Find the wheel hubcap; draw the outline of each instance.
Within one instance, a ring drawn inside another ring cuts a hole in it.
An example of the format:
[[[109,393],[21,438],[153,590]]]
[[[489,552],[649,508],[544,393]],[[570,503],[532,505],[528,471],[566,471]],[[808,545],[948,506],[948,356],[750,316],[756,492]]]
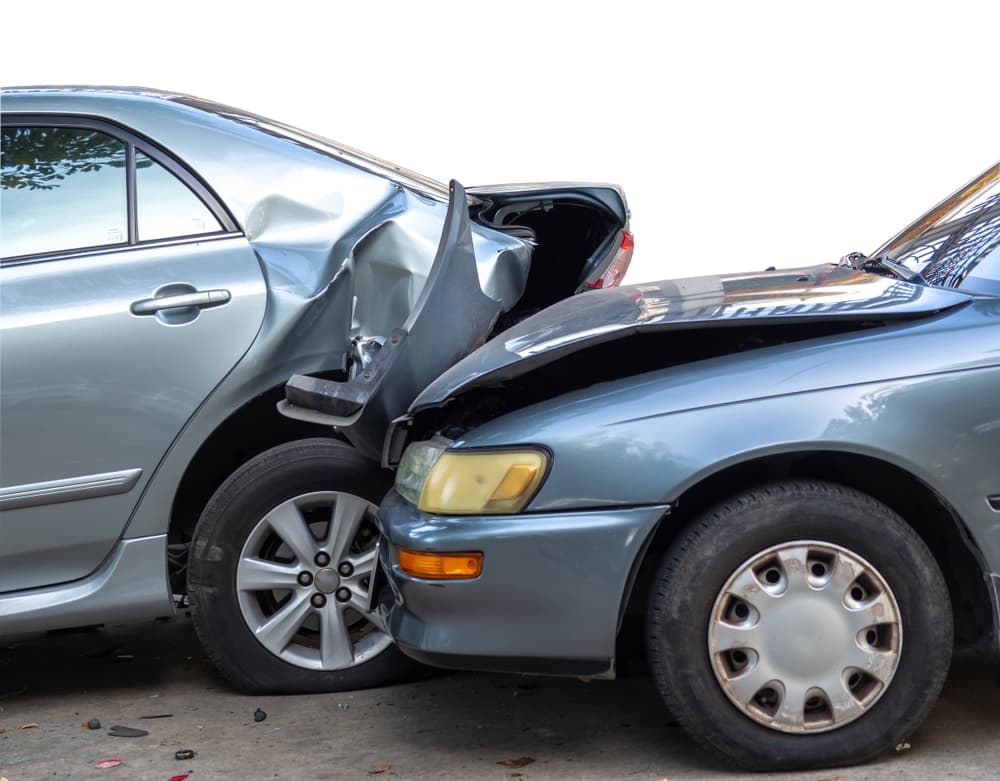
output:
[[[314,583],[317,590],[325,594],[333,593],[340,586],[340,578],[336,571],[326,568],[318,571],[315,576]]]
[[[870,563],[844,548],[826,542],[796,541],[764,550],[741,565],[721,589],[713,607],[708,642],[715,676],[729,699],[749,717],[775,730],[798,733],[825,731],[841,727],[863,715],[886,690],[898,666],[903,632],[897,601],[884,579]]]
[[[313,670],[337,670],[357,665],[381,653],[392,643],[375,615],[368,613],[370,591],[377,559],[377,532],[374,525],[375,505],[365,499],[341,492],[327,491],[299,495],[275,507],[256,524],[243,547],[237,567],[236,582],[238,601],[243,618],[253,635],[269,652],[291,664]]]

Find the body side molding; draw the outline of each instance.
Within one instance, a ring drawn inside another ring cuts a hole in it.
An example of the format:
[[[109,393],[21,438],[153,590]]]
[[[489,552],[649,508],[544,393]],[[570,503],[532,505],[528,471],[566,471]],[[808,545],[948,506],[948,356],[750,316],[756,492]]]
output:
[[[142,474],[142,468],[135,468],[112,472],[82,476],[0,488],[0,510],[7,510],[126,493],[135,486]]]

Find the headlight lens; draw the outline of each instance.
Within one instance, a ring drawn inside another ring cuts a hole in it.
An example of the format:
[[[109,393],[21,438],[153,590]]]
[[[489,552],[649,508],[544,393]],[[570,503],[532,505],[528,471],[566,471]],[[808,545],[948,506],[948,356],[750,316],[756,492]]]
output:
[[[520,512],[534,496],[546,474],[548,459],[544,451],[533,449],[496,451],[446,452],[448,440],[438,439],[411,444],[404,454],[397,472],[396,487],[398,492],[424,512],[444,515],[510,514]]]
[[[418,504],[420,493],[429,472],[452,441],[441,437],[436,437],[431,440],[412,443],[406,448],[398,466],[395,479],[395,488],[398,493],[413,504]]]

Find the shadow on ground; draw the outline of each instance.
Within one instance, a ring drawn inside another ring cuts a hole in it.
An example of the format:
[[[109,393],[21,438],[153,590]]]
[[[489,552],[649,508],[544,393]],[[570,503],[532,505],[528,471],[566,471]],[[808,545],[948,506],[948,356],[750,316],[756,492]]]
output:
[[[370,691],[308,696],[249,697],[235,692],[219,678],[203,654],[188,620],[181,619],[129,627],[49,635],[0,649],[0,774],[10,779],[108,779],[110,771],[93,767],[100,759],[123,759],[120,778],[164,779],[187,769],[196,778],[348,779],[353,778],[664,779],[738,778],[713,758],[700,752],[671,721],[648,676],[634,675],[614,682],[442,672],[422,681]],[[910,740],[911,748],[867,767],[790,776],[811,779],[881,779],[951,777],[995,779],[1000,751],[1000,689],[995,684],[996,662],[967,656],[956,662],[944,696],[927,726]],[[106,728],[115,723],[149,730],[147,737],[128,739],[107,736]],[[183,763],[173,759],[176,749],[194,749],[196,757]],[[105,729],[88,731],[80,722],[99,717]],[[516,769],[499,763],[523,758],[533,760]],[[262,723],[252,720],[256,707],[269,714]],[[139,717],[165,713],[172,716],[147,720]]]

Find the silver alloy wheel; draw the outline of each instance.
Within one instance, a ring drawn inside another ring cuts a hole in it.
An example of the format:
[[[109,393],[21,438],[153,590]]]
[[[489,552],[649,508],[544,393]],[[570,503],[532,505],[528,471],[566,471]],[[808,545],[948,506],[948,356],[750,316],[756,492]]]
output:
[[[288,500],[268,512],[254,527],[241,552],[236,574],[237,597],[244,621],[257,640],[274,655],[298,667],[316,670],[336,670],[355,666],[376,656],[391,645],[391,640],[367,608],[377,557],[377,534],[373,523],[377,506],[364,498],[337,491],[311,492]]]
[[[790,542],[764,550],[740,565],[723,586],[713,606],[708,633],[709,652],[716,678],[729,699],[750,718],[772,729],[793,733],[819,732],[837,729],[865,714],[887,689],[898,666],[903,639],[900,613],[894,594],[878,571],[860,556],[832,543],[808,540]]]

